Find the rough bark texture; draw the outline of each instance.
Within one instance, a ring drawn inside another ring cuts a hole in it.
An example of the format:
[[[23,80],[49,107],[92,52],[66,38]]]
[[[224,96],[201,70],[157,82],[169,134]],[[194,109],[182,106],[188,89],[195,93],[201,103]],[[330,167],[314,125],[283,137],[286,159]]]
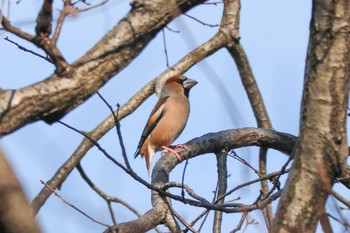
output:
[[[273,232],[314,232],[324,210],[325,203],[336,176],[340,175],[343,170],[348,152],[346,133],[346,113],[348,101],[350,57],[349,47],[350,41],[350,1],[344,0],[337,1],[327,0],[313,0],[313,7],[310,38],[306,65],[304,89],[302,103],[300,137],[294,153],[295,159],[283,194],[281,198],[273,224]]]
[[[142,50],[154,37],[157,33],[161,29],[174,18],[202,2],[204,0],[190,0],[186,1],[180,0],[139,0],[131,3],[132,8],[128,14],[103,38],[83,57],[71,65],[67,67],[65,71],[58,74],[54,74],[43,81],[17,90],[0,90],[0,137],[9,133],[29,123],[42,119],[49,123],[56,121],[83,102],[93,94],[117,73],[127,66]]]
[[[0,233],[37,233],[41,232],[37,225],[35,220],[34,215],[30,206],[26,199],[22,189],[20,185],[1,151],[0,152]]]

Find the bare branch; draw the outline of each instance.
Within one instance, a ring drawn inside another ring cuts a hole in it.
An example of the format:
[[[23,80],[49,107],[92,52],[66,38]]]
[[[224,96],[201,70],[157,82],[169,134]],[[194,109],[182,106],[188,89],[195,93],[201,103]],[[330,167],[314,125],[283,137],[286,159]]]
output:
[[[236,228],[231,231],[230,233],[234,233],[240,230],[244,222],[244,221],[246,218],[248,214],[248,212],[244,212],[246,213],[243,213],[239,222],[239,223]]]
[[[83,179],[84,179],[91,189],[92,189],[102,198],[109,204],[109,203],[114,202],[120,204],[125,207],[137,216],[141,216],[141,213],[140,213],[128,203],[125,201],[119,198],[110,196],[106,194],[91,181],[83,169],[80,163],[76,166],[76,167]],[[112,212],[111,213],[112,219],[114,219]],[[115,222],[115,220],[112,221]]]
[[[247,56],[242,46],[239,42],[239,36],[240,4],[240,0],[235,0],[233,1],[224,1],[224,13],[221,24],[220,29],[226,36],[228,40],[226,46],[227,49],[235,61],[239,71],[242,83],[250,101],[257,123],[258,127],[269,129],[272,129],[272,125],[269,118],[265,105],[258,87]],[[266,167],[267,159],[266,161],[267,149],[263,148],[260,148],[259,155],[259,170],[260,174],[265,175],[266,173]],[[268,229],[270,228],[272,217],[272,206],[267,205],[266,209],[262,210],[264,215],[265,221]],[[261,182],[263,196],[270,192],[267,181],[265,180]]]
[[[186,228],[187,229],[192,232],[194,233],[198,233],[198,231],[196,231],[196,230],[191,227],[193,226],[191,226],[182,218],[180,214],[178,214],[175,210],[174,213],[175,216]]]
[[[226,193],[227,189],[227,176],[228,178],[227,169],[227,154],[225,151],[221,151],[217,153],[216,154],[217,165],[218,183],[218,187],[217,196],[222,196]],[[216,233],[220,233],[221,231],[222,217],[223,213],[219,211],[215,211],[214,215],[213,232]],[[223,198],[216,203],[218,204],[223,204],[225,200]]]
[[[78,10],[78,12],[82,12],[94,9],[103,5],[107,3],[109,0],[101,0],[101,2],[94,5],[91,5],[89,6]]]
[[[63,9],[61,10],[59,18],[56,25],[55,31],[52,37],[51,42],[52,44],[56,46],[60,33],[62,29],[63,23],[67,15],[67,13],[66,9],[72,7],[71,2],[71,0],[65,0],[64,2]]]
[[[75,206],[67,201],[59,194],[43,181],[41,180],[40,182],[48,188],[51,189],[49,190],[55,194],[55,196],[56,196],[63,201],[63,202],[77,211],[92,221],[103,226],[108,227],[110,226],[107,224],[105,224],[93,218]]]
[[[35,52],[24,47],[13,41],[7,37],[4,38],[4,39],[9,42],[17,46],[18,48],[19,49],[32,54],[45,60],[51,63],[53,63],[51,59],[46,56],[41,55]]]
[[[197,22],[205,26],[213,27],[217,27],[220,25],[216,24],[210,24],[202,21],[195,17],[188,15],[190,14],[183,13],[183,15],[187,16],[187,17],[192,19]]]
[[[5,17],[3,15],[1,23],[2,23],[3,28],[7,31],[10,32],[19,37],[30,42],[33,42],[35,38],[34,36],[30,34],[25,32],[18,28],[11,25],[10,21]]]
[[[117,134],[118,136],[120,146],[122,151],[122,155],[124,160],[124,162],[127,168],[131,170],[130,164],[127,156],[125,147],[121,131],[119,119],[118,121],[118,115],[120,106],[121,105],[117,104],[117,108],[118,108],[116,112],[114,112],[112,107],[104,98],[98,91],[97,94],[102,100],[104,102],[111,112],[111,114],[113,117]]]

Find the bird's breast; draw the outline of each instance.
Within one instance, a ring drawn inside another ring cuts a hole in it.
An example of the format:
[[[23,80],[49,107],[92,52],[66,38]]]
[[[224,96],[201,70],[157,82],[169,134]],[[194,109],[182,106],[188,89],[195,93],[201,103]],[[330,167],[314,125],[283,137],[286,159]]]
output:
[[[157,146],[156,151],[162,150],[161,146],[168,146],[172,144],[176,140],[183,130],[187,122],[189,116],[190,108],[188,99],[183,96],[177,97],[179,98],[173,97],[168,99],[166,105],[163,110],[163,117],[162,117],[153,131],[150,135],[149,139],[152,144]]]

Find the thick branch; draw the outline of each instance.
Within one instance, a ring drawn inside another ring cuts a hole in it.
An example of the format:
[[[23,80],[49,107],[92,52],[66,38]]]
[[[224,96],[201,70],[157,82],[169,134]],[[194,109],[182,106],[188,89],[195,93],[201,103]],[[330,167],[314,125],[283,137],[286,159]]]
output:
[[[285,133],[281,133],[276,131],[256,128],[241,128],[243,129],[229,130],[214,133],[210,133],[198,138],[193,139],[185,144],[186,149],[179,148],[174,149],[179,152],[182,159],[180,162],[175,156],[163,155],[156,163],[152,173],[152,185],[161,188],[169,182],[169,175],[172,169],[177,165],[188,158],[193,158],[202,154],[213,153],[219,152],[223,150],[228,151],[235,148],[250,146],[261,146],[275,149],[287,154],[292,152],[297,137]],[[105,232],[130,232],[128,226],[132,229],[137,229],[132,232],[138,232],[140,225],[145,224],[143,230],[144,232],[163,222],[169,210],[167,204],[164,200],[165,197],[156,191],[152,191],[152,202],[153,208],[140,218],[130,222],[118,224],[110,228]],[[270,199],[262,200],[265,204],[275,199],[279,194],[275,194]],[[202,202],[202,207],[209,207],[210,203],[206,202]],[[257,208],[255,205],[246,208]],[[145,223],[144,219],[148,219],[149,222]],[[218,207],[213,209],[221,210]],[[155,213],[158,217],[154,218]],[[181,197],[177,200],[182,200]]]
[[[4,90],[0,92],[0,136],[5,135],[29,123],[42,119],[50,123],[59,119],[87,99],[117,73],[127,66],[155,36],[159,30],[177,16],[202,2],[202,0],[190,0],[186,1],[178,0],[154,0],[150,1],[142,0],[133,2],[131,11],[97,44],[83,57],[77,61],[63,73],[59,75],[55,74],[43,81],[17,90]]]
[[[317,222],[321,220],[325,203],[336,177],[340,175],[344,168],[348,152],[346,132],[346,114],[349,88],[350,64],[350,2],[346,0],[333,1],[329,0],[314,0],[309,46],[307,58],[301,116],[300,140],[296,147],[294,157],[294,163],[289,175],[273,224],[272,232],[315,232]]]
[[[33,212],[27,200],[19,183],[1,151],[0,152],[0,232],[5,233],[26,233],[28,232],[33,233],[37,233],[41,232],[39,228],[36,223]]]

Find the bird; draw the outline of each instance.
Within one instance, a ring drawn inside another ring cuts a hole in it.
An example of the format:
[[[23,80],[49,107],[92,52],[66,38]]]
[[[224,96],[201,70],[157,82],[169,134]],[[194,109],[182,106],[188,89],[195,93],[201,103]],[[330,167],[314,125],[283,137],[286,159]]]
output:
[[[142,134],[136,151],[134,157],[135,159],[139,155],[145,157],[148,174],[150,171],[150,167],[155,153],[163,149],[167,152],[174,152],[169,146],[179,137],[187,123],[190,111],[189,94],[190,89],[195,86],[198,82],[192,79],[190,79],[182,75],[175,75],[167,80],[161,91],[159,99],[155,106],[152,110]],[[179,155],[175,153],[178,157]]]
[[[48,39],[52,31],[52,8],[53,0],[44,0],[43,3],[41,10],[40,10],[36,20],[36,26],[35,28],[36,36],[40,38],[41,39]]]

